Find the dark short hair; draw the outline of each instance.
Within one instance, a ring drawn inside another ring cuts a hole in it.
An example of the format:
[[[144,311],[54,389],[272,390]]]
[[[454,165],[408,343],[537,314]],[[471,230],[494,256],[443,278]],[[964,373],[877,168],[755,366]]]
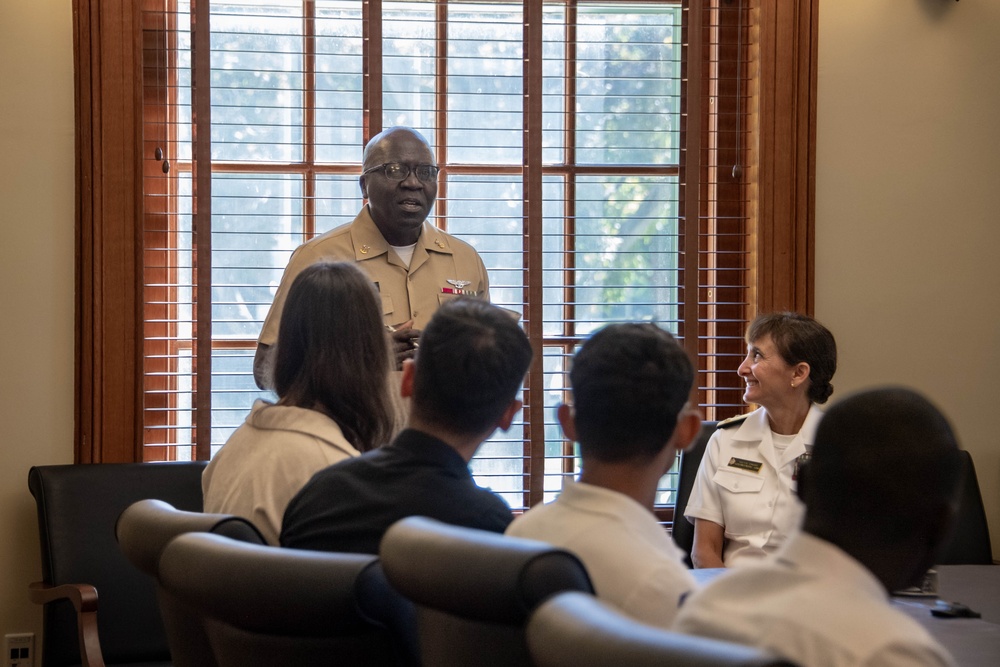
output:
[[[456,433],[477,434],[487,429],[498,420],[517,395],[531,361],[533,352],[527,337],[515,320],[509,314],[481,299],[467,297],[448,301],[436,311],[421,336],[416,358],[412,402],[412,411],[427,421]]]
[[[607,325],[592,335],[574,356],[570,376],[574,406],[574,419],[583,456],[610,462],[654,458],[671,437],[676,426],[678,414],[688,400],[694,377],[694,369],[688,355],[671,334],[652,324],[625,323]]]
[[[770,337],[785,362],[792,366],[801,362],[809,364],[810,370],[808,396],[813,403],[824,404],[833,393],[832,379],[837,367],[837,352],[835,339],[827,328],[811,317],[793,312],[777,312],[760,315],[749,325],[746,336],[747,343],[753,343],[766,336]]]
[[[803,498],[807,507],[807,521],[819,521],[828,526],[839,526],[841,531],[858,530],[861,526],[887,539],[902,538],[928,517],[940,517],[934,510],[954,501],[961,465],[956,438],[946,418],[933,404],[916,392],[905,388],[889,387],[856,393],[833,405],[825,414],[818,427],[803,486]]]
[[[389,387],[390,354],[377,295],[372,281],[353,265],[341,262],[320,262],[307,267],[293,281],[281,316],[274,370],[275,390],[283,404],[322,411],[336,421],[348,441],[359,451],[366,451],[385,443],[392,434],[393,414]]]

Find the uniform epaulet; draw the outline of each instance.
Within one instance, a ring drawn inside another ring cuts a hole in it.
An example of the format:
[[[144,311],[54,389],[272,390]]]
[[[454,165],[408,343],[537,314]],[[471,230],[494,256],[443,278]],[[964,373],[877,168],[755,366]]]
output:
[[[745,415],[740,415],[723,420],[717,423],[717,429],[726,429],[740,424],[747,419],[751,415],[747,414],[743,414]]]

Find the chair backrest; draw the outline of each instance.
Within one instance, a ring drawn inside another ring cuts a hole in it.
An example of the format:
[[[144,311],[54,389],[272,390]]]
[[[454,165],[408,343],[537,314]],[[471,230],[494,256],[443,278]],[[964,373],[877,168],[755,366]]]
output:
[[[421,665],[416,614],[416,609],[413,602],[398,592],[388,581],[380,560],[376,559],[365,567],[357,577],[355,585],[355,594],[360,614],[373,625],[382,628],[394,637],[399,651],[400,663],[416,667]]]
[[[157,581],[160,557],[165,547],[174,537],[187,532],[214,532],[252,543],[265,544],[265,539],[248,519],[225,514],[209,514],[179,510],[162,500],[146,499],[132,504],[119,517],[115,531],[119,546],[126,557],[134,566]],[[213,667],[217,664],[201,619],[192,609],[174,598],[157,585],[157,595],[173,663],[177,667]]]
[[[203,619],[218,663],[221,667],[256,665],[310,666],[324,664],[353,665],[393,665],[399,662],[391,635],[371,625],[359,614],[355,598],[355,581],[362,570],[376,558],[370,555],[326,553],[244,543],[215,534],[185,533],[172,540],[164,550],[159,563],[160,584],[173,597],[196,610]]]
[[[527,629],[527,641],[536,667],[603,667],[607,665],[623,667],[740,667],[791,666],[789,662],[756,648],[712,639],[684,635],[638,622],[591,595],[575,592],[567,592],[554,596],[538,608],[529,621]]]
[[[96,464],[38,466],[30,468],[27,482],[37,505],[43,580],[49,584],[84,583],[94,585],[99,593],[99,634],[102,651],[106,662],[169,660],[169,649],[151,580],[129,564],[118,547],[115,536],[115,524],[120,514],[135,501],[147,498],[162,499],[181,509],[195,512],[202,509],[201,474],[207,462]],[[76,621],[73,608],[67,601],[46,604],[43,613],[43,651],[46,666],[80,664]]]
[[[416,604],[422,663],[429,665],[531,665],[523,632],[527,619],[536,606],[551,595],[563,590],[594,591],[582,562],[570,552],[540,542],[469,528],[448,525],[425,517],[410,517],[395,523],[387,532],[380,546],[381,561],[389,582],[393,587]]]
[[[938,564],[992,564],[992,552],[987,519],[974,464],[970,453],[963,450],[961,453],[963,460],[962,482],[960,488],[959,505],[954,528],[951,537],[938,558]]]
[[[672,536],[675,542],[685,552],[685,560],[688,566],[692,568],[691,554],[694,538],[694,526],[682,515],[686,506],[709,439],[716,429],[717,422],[709,421],[703,423],[698,436],[688,449],[681,453],[679,471],[672,530]]]

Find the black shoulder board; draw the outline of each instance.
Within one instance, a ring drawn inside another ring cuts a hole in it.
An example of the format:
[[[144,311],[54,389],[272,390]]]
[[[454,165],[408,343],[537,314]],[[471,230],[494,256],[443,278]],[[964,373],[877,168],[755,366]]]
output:
[[[717,429],[727,429],[740,424],[748,418],[750,414],[745,414],[726,419],[718,422]]]

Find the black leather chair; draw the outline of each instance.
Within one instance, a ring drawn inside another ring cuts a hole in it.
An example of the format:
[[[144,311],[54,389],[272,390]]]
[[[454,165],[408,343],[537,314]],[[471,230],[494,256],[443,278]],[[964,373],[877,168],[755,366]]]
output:
[[[608,665],[620,667],[788,667],[792,664],[759,649],[728,642],[685,635],[639,623],[591,595],[575,592],[567,592],[556,595],[540,606],[530,618],[527,629],[527,641],[536,667],[604,667]]]
[[[231,515],[182,511],[161,500],[145,499],[132,504],[119,517],[115,531],[119,546],[124,555],[134,566],[157,582],[160,557],[165,547],[174,537],[187,532],[212,532],[255,544],[265,544],[265,539],[249,520]],[[217,664],[201,619],[194,611],[174,598],[157,585],[156,590],[174,667],[215,667]]]
[[[249,665],[315,666],[335,664],[345,666],[395,665],[401,662],[393,636],[369,623],[358,611],[354,588],[358,575],[377,557],[369,555],[317,552],[246,543],[209,533],[185,533],[173,539],[162,552],[159,565],[159,583],[168,594],[196,611],[203,620],[216,660],[221,667],[245,667]]]
[[[361,616],[375,626],[381,628],[394,637],[401,664],[417,667],[421,664],[415,605],[390,585],[380,561],[376,559],[367,565],[359,574],[355,583],[355,596]]]
[[[28,473],[28,484],[37,506],[41,550],[42,581],[30,585],[31,600],[44,605],[42,647],[45,667],[68,665],[170,665],[170,653],[152,581],[128,563],[115,540],[115,524],[120,514],[131,504],[144,498],[158,498],[186,511],[202,511],[201,475],[206,462],[98,464],[35,466]],[[98,593],[101,599],[98,625]]]
[[[703,423],[698,436],[688,449],[681,453],[672,530],[672,535],[676,544],[683,550],[688,567],[692,567],[691,554],[694,538],[694,527],[683,515],[689,496],[709,439],[716,429],[717,422],[709,421]]]
[[[583,564],[570,552],[540,542],[506,536],[490,532],[448,525],[425,517],[410,517],[397,522],[386,533],[380,547],[381,561],[389,584],[416,604],[421,658],[424,665],[474,666],[478,667],[532,665],[523,633],[528,617],[535,607],[551,595],[566,590],[594,592]]]
[[[946,565],[969,564],[993,564],[992,551],[986,514],[974,464],[970,453],[963,450],[961,454],[963,459],[963,469],[956,523],[951,536],[938,559],[938,564]]]

